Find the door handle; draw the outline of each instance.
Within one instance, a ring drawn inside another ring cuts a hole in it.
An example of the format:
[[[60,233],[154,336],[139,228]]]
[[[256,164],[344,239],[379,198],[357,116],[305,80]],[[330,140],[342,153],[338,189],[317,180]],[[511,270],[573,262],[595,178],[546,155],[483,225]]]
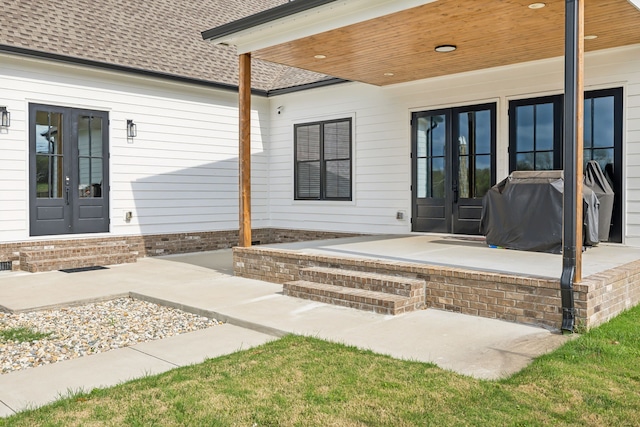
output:
[[[454,184],[452,191],[453,190],[454,199],[454,203],[457,203],[458,201],[458,188],[457,184]]]
[[[70,203],[70,189],[69,187],[65,187],[65,199],[66,205],[69,205]]]

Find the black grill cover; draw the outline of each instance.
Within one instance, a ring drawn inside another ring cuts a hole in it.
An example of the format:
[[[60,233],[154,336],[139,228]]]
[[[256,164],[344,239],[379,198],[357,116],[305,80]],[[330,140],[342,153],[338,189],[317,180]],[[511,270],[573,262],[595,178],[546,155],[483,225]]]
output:
[[[515,171],[507,178],[491,188],[483,198],[483,209],[480,227],[481,233],[486,236],[487,244],[512,249],[556,253],[562,253],[562,237],[563,171]],[[598,204],[596,196],[591,189],[584,187],[583,196],[584,222],[586,226],[584,236],[585,244],[592,245],[598,243]]]
[[[585,177],[584,186],[592,189],[598,199],[599,205],[598,234],[599,241],[608,241],[615,195],[598,162],[593,160],[587,163],[585,171]]]

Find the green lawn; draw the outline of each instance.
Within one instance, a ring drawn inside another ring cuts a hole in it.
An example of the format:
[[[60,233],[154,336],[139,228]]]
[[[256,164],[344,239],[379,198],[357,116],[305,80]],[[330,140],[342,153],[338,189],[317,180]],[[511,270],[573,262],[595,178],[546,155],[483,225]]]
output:
[[[108,425],[149,426],[407,426],[419,425],[450,426],[478,425],[485,426],[537,426],[560,425],[599,426],[640,426],[640,308],[635,308],[604,325],[585,334],[554,352],[540,358],[520,373],[501,381],[478,380],[442,370],[431,364],[402,361],[364,351],[311,338],[289,336],[257,348],[210,360],[205,363],[134,381],[112,388],[73,396],[46,407],[22,413],[0,421],[0,425],[31,426],[89,426]]]

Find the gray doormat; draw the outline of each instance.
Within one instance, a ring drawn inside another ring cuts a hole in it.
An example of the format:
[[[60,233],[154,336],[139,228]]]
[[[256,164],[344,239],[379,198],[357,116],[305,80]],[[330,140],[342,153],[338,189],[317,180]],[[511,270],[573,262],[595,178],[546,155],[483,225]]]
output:
[[[74,268],[64,269],[58,270],[61,272],[70,273],[74,273],[88,271],[99,270],[108,269],[108,267],[100,266],[90,266],[88,267],[84,267]]]

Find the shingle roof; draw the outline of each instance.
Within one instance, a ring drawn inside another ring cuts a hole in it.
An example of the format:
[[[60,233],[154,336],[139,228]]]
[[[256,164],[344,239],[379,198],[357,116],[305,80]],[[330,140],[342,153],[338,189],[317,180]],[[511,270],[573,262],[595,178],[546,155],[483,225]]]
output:
[[[214,45],[203,40],[200,32],[255,13],[284,4],[287,0],[73,0],[58,0],[54,2],[43,0],[4,0],[0,18],[0,45],[148,71],[210,82],[237,85],[238,71],[238,58],[234,47]],[[330,78],[323,75],[253,59],[252,88],[265,91],[310,83]]]

